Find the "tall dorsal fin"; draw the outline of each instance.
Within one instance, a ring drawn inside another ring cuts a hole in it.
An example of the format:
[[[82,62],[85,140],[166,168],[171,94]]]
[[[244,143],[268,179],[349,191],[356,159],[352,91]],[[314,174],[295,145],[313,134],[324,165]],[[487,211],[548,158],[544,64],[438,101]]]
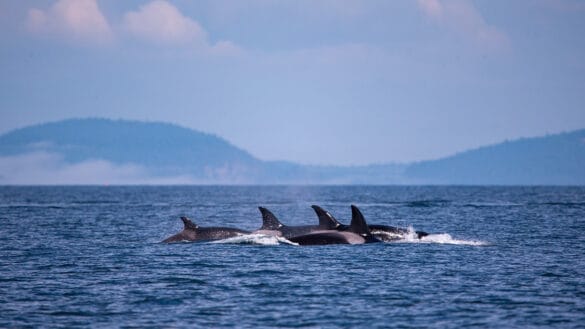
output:
[[[352,218],[349,229],[352,232],[362,235],[370,235],[371,233],[369,228],[366,222],[364,217],[361,212],[355,205],[351,205],[352,213]]]
[[[261,229],[264,230],[276,230],[284,226],[276,217],[274,214],[267,209],[263,207],[258,207],[262,215],[263,224],[262,225]]]
[[[319,220],[319,226],[328,227],[326,228],[333,229],[338,228],[341,224],[328,212],[322,208],[316,205],[312,205],[311,207],[313,208],[317,215]]]
[[[184,230],[197,230],[198,226],[197,224],[196,224],[188,218],[184,216],[180,218],[183,221],[184,225]]]

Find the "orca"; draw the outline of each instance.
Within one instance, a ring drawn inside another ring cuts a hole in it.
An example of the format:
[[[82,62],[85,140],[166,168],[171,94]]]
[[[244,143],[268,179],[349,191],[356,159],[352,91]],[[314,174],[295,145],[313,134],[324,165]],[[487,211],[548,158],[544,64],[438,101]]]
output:
[[[219,240],[249,234],[250,232],[238,229],[225,227],[200,227],[188,218],[186,217],[180,217],[184,224],[184,229],[180,232],[162,241],[164,243],[169,243],[187,241],[208,241]]]
[[[381,241],[372,235],[363,215],[359,209],[355,205],[351,205],[352,213],[352,219],[350,224],[345,230],[339,230],[335,228],[331,229],[311,232],[307,234],[290,238],[289,240],[300,245],[318,245],[341,244],[359,244],[379,242]],[[323,220],[323,222],[332,222],[329,220]]]
[[[263,223],[261,228],[252,233],[271,235],[281,237],[288,239],[297,236],[308,234],[312,232],[327,230],[334,224],[327,218],[320,219],[319,225],[288,226],[281,223],[280,221],[271,211],[264,207],[258,207],[262,215],[262,219]]]
[[[404,239],[409,232],[407,229],[392,226],[372,224],[369,224],[368,226],[372,235],[379,239],[383,241],[388,242]],[[344,231],[348,230],[350,226],[342,224],[337,220],[327,211],[320,207],[316,205],[312,205],[312,207],[316,213],[318,217],[320,222],[329,222],[332,228],[340,231]],[[421,231],[416,231],[417,238],[421,239],[423,237],[429,235],[429,233]]]
[[[383,241],[389,242],[404,239],[407,234],[409,234],[409,230],[404,228],[399,228],[391,226],[381,225],[369,225],[370,229],[373,235]],[[422,231],[415,231],[416,237],[419,239],[429,235],[429,233]]]

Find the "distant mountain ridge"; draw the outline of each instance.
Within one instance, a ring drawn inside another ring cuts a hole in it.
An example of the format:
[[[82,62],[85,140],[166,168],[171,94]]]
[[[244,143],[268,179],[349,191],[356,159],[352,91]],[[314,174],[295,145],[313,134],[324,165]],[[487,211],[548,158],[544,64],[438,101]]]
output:
[[[247,152],[236,147],[219,137],[167,123],[100,119],[72,119],[32,126],[15,130],[0,137],[0,154],[16,154],[27,148],[43,148],[47,150],[63,153],[68,161],[75,162],[90,158],[100,158],[117,163],[135,162],[151,166],[173,166],[179,160],[175,156],[180,153],[182,161],[187,161],[194,166],[216,165],[226,161],[248,163],[255,163],[259,161]]]
[[[585,185],[585,129],[541,137],[519,139],[489,146],[482,147],[437,160],[427,161],[412,164],[404,171],[406,177],[429,184],[444,184],[481,185],[485,184],[498,185]]]
[[[262,161],[220,137],[167,123],[101,119],[70,119],[61,121],[31,126],[15,130],[0,136],[0,184],[12,183],[10,170],[15,166],[2,166],[3,159],[10,159],[11,163],[25,155],[38,153],[58,155],[64,166],[95,161],[105,161],[115,166],[133,165],[141,169],[141,173],[149,177],[182,177],[186,183],[253,184],[476,184],[527,185],[542,184],[585,185],[585,129],[572,132],[536,138],[527,138],[479,148],[441,159],[407,164],[389,164],[347,167],[339,166],[309,166],[283,161]]]

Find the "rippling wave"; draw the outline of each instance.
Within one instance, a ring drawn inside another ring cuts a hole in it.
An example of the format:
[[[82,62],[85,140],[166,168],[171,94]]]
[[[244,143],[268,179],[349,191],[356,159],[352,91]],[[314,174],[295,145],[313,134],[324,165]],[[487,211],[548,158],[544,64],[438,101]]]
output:
[[[582,328],[585,315],[585,188],[541,187],[385,187],[375,186],[291,187],[155,186],[151,187],[0,187],[0,327],[209,327],[218,328],[315,327],[421,328],[478,327]],[[311,205],[319,204],[347,224],[351,216],[350,204],[358,205],[369,223],[409,228],[409,234],[395,242],[358,245],[293,246],[285,239],[252,234],[210,243],[159,243],[165,238],[183,229],[179,216],[189,216],[202,226],[230,226],[252,231],[261,227],[258,205],[269,207],[287,225],[317,224]],[[417,240],[414,228],[431,234]]]

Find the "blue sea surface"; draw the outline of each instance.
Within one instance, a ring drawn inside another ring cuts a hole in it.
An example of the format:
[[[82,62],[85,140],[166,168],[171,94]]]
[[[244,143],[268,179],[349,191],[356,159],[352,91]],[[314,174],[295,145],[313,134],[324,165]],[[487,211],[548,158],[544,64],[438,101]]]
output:
[[[329,187],[301,186],[251,187],[199,186],[93,186],[89,187],[0,187],[0,327],[224,327],[247,328],[270,327],[351,328],[419,327],[434,328],[483,327],[500,328],[524,327],[585,328],[585,187],[420,187],[342,186]],[[317,224],[311,205],[319,204],[345,223],[350,222],[350,204],[358,205],[369,223],[409,227],[434,234],[422,240],[362,245],[296,246],[265,237],[252,237],[216,243],[188,243],[164,244],[159,241],[183,229],[179,216],[188,216],[201,226],[229,226],[251,230],[261,226],[260,205],[272,210],[286,225]]]

